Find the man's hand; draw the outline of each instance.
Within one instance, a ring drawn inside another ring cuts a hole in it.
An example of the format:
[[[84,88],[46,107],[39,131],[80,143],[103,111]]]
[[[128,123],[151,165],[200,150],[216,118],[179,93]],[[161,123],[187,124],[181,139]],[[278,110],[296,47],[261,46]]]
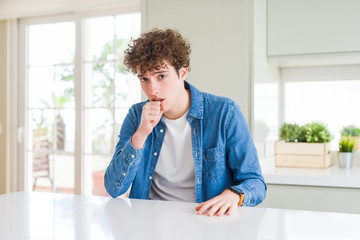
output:
[[[195,208],[195,209],[199,215],[201,215],[207,212],[207,216],[212,216],[216,213],[216,216],[221,216],[225,214],[227,215],[231,215],[237,209],[239,201],[240,201],[240,196],[237,194],[227,189],[221,194],[205,202],[200,203],[200,205]]]
[[[160,120],[163,113],[161,101],[154,101],[146,103],[143,107],[143,109],[141,118],[141,122],[139,127],[133,136],[131,140],[132,143],[135,148],[138,149],[142,148],[148,135],[152,132],[154,127],[157,125]]]

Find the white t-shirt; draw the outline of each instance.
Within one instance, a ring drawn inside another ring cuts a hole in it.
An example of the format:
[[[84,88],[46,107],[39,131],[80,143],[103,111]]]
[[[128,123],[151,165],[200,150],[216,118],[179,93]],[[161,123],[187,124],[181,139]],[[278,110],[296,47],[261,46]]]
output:
[[[186,117],[188,112],[186,112],[182,117],[172,120],[162,117],[166,125],[166,130],[163,143],[153,177],[150,193],[150,199],[178,201],[195,202],[195,171],[194,160],[192,154],[191,129]]]

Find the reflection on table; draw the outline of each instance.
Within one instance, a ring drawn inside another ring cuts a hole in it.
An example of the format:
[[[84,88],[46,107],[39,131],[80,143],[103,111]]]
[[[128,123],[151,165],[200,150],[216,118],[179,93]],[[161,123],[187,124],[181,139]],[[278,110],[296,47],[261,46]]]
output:
[[[1,239],[120,239],[159,240],[186,239],[206,240],[217,239],[274,239],[278,240],[285,239],[359,239],[360,233],[359,223],[360,215],[354,214],[327,213],[244,207],[239,208],[235,214],[231,216],[214,217],[198,216],[194,210],[197,204],[193,203],[172,202],[128,199],[114,199],[107,197],[85,197],[77,195],[46,193],[35,193],[20,192],[0,196],[0,227]]]

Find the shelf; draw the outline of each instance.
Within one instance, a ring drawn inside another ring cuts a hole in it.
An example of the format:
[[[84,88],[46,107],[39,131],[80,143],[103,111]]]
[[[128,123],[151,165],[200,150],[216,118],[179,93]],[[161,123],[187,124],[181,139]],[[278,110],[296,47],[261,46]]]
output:
[[[282,185],[316,186],[328,187],[351,188],[360,188],[360,167],[354,167],[351,169],[342,169],[335,165],[334,164],[328,168],[323,169],[303,168],[293,168],[275,167],[274,158],[263,158],[265,159],[260,159],[260,163],[265,181],[267,184]]]

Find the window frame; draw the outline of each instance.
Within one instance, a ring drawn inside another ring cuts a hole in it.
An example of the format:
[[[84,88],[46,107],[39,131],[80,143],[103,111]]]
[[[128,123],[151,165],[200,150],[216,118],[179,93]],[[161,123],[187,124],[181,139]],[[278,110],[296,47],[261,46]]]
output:
[[[74,194],[85,195],[86,169],[86,165],[84,162],[84,134],[83,130],[84,114],[84,99],[83,88],[85,79],[84,78],[83,64],[84,62],[84,46],[83,42],[85,38],[84,22],[87,18],[111,16],[123,14],[140,13],[140,5],[134,4],[109,9],[94,11],[87,11],[45,16],[27,18],[19,20],[18,29],[18,55],[19,59],[18,64],[18,73],[17,84],[18,106],[12,106],[17,108],[17,149],[18,153],[17,158],[17,176],[14,178],[17,179],[17,190],[30,190],[31,183],[29,183],[29,163],[27,155],[27,141],[28,137],[25,129],[29,129],[28,122],[28,113],[27,109],[28,101],[28,93],[29,89],[27,71],[28,61],[28,29],[31,24],[40,24],[55,23],[71,21],[75,23],[75,69],[74,73],[75,117],[75,137],[74,162],[75,166],[74,187]]]

